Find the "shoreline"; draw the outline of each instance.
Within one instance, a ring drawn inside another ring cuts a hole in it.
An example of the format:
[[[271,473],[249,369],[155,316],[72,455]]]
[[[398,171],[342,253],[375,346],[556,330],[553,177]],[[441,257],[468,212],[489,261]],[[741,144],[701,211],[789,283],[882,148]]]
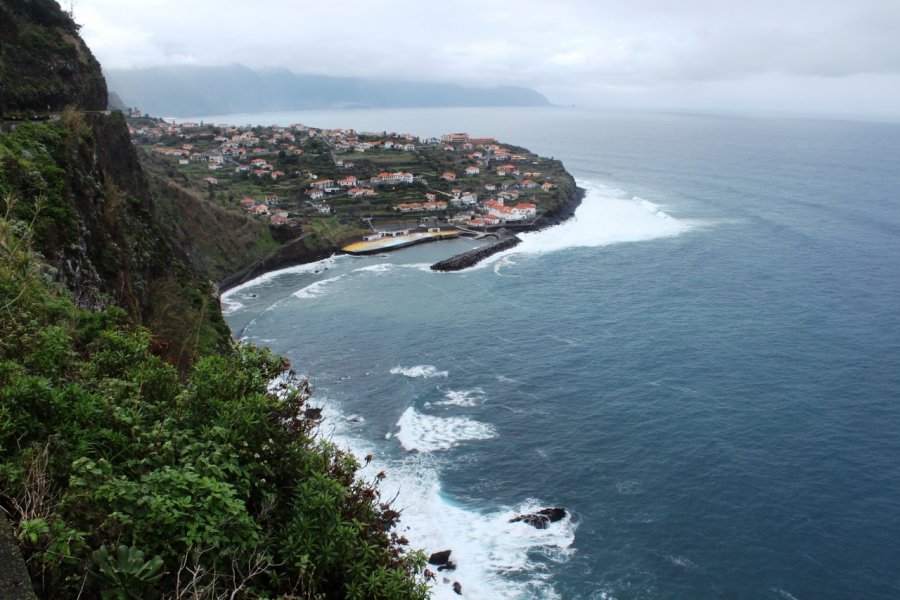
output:
[[[228,276],[217,282],[219,296],[230,290],[265,274],[279,270],[323,260],[341,252],[341,248],[345,242],[340,242],[323,249],[309,249],[303,243],[305,237],[302,236],[277,249],[248,267]],[[576,185],[563,203],[550,212],[541,215],[531,224],[519,227],[513,226],[519,232],[534,232],[543,230],[565,222],[572,218],[586,195],[586,190]],[[490,251],[466,266],[472,266],[494,253]],[[444,260],[451,260],[462,255],[457,255]],[[510,228],[508,224],[496,229]]]

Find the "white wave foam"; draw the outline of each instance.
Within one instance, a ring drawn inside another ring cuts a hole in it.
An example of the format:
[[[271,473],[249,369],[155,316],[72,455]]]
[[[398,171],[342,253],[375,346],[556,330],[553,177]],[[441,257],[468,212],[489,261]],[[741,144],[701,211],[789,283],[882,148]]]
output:
[[[324,279],[313,283],[293,293],[292,295],[297,298],[313,298],[321,296],[326,293],[325,287],[343,278],[345,275],[340,275],[333,277]]]
[[[600,247],[618,243],[648,241],[653,239],[677,236],[690,230],[692,225],[668,214],[657,204],[637,197],[625,198],[622,191],[610,188],[599,183],[579,181],[579,185],[586,189],[586,195],[573,218],[553,227],[544,230],[519,234],[522,242],[513,248],[499,253],[464,271],[486,267],[515,255],[538,255],[577,247]]]
[[[421,271],[429,273],[437,273],[431,270],[431,263],[408,263],[408,264],[400,265],[405,268],[415,269]]]
[[[411,367],[406,367],[398,366],[391,369],[389,373],[397,375],[397,374],[412,378],[424,378],[426,379],[440,377],[448,378],[449,372],[447,371],[439,371],[434,365],[419,365]]]
[[[459,581],[465,598],[560,598],[550,583],[551,572],[544,566],[544,561],[563,562],[571,556],[577,525],[570,515],[544,530],[538,530],[523,523],[508,523],[514,516],[535,511],[554,504],[528,500],[514,507],[498,507],[488,511],[479,511],[455,504],[446,498],[440,484],[440,455],[425,453],[406,453],[398,460],[387,458],[379,452],[379,445],[390,442],[371,441],[361,437],[359,425],[348,420],[331,400],[323,399],[316,404],[323,407],[324,422],[321,433],[339,446],[354,454],[361,465],[367,453],[374,453],[374,460],[360,470],[359,475],[370,480],[383,470],[388,476],[380,485],[381,498],[396,498],[392,507],[402,512],[396,531],[410,540],[409,548],[423,549],[426,554],[447,549],[452,549],[451,559],[458,565],[455,571],[437,573],[437,581],[432,584],[432,597],[436,600],[456,600],[461,597],[453,593],[452,582]],[[391,441],[392,435],[388,432],[384,438]]]
[[[244,304],[238,301],[230,299],[226,300],[224,296],[220,299],[222,314],[225,316],[229,315],[239,310],[244,307]]]
[[[682,234],[689,229],[688,225],[662,211],[660,206],[650,201],[638,198],[627,199],[618,197],[609,188],[596,184],[585,184],[587,193],[574,218],[548,230],[522,234],[522,243],[513,249],[513,253],[545,253],[573,247],[593,247],[625,242],[643,241]]]
[[[428,272],[432,272],[430,268],[430,263],[403,263],[399,264],[389,263],[378,263],[353,270],[356,272],[370,272],[378,274],[387,273],[397,269],[414,269]]]
[[[379,263],[355,269],[353,272],[362,272],[385,273],[391,271],[396,265],[389,263]]]
[[[697,570],[698,566],[692,561],[688,558],[679,555],[667,554],[664,558],[673,565],[690,570]]]
[[[499,259],[494,266],[493,272],[497,275],[503,277],[519,277],[512,275],[504,275],[500,272],[503,268],[508,267],[515,266],[516,262],[512,260],[510,256],[506,255]]]
[[[432,587],[433,598],[444,600],[459,598],[452,590],[452,581],[461,582],[463,596],[469,598],[558,598],[549,581],[551,573],[534,557],[541,556],[552,562],[561,562],[571,556],[576,526],[569,517],[543,530],[536,529],[526,524],[508,522],[516,515],[546,507],[532,500],[513,508],[499,509],[483,514],[463,509],[444,500],[433,470],[408,473],[419,479],[403,478],[403,499],[414,499],[415,503],[404,507],[400,522],[420,539],[426,541],[426,553],[448,549],[452,550],[451,558],[457,565],[456,571],[437,573],[438,582]]]
[[[221,295],[221,301],[231,303],[231,297],[250,288],[264,284],[286,274],[305,273],[314,273],[324,271],[334,266],[337,261],[346,257],[348,255],[335,255],[319,261],[294,266],[279,270],[266,273],[256,278],[228,290]]]
[[[453,390],[447,390],[443,392],[446,400],[435,403],[438,405],[449,405],[463,407],[473,407],[482,403],[485,399],[485,391],[481,388],[472,388],[474,389],[457,391]]]
[[[395,436],[406,451],[432,452],[451,448],[462,441],[491,439],[497,434],[491,425],[461,417],[440,417],[422,414],[412,407],[408,407],[401,416],[397,423],[398,431]]]

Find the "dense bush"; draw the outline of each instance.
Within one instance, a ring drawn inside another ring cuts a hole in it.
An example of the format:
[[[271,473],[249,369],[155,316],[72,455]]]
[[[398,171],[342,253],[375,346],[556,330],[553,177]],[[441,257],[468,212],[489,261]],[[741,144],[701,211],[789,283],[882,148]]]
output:
[[[306,381],[295,378],[286,362],[267,351],[247,345],[199,359],[186,379],[155,353],[149,332],[133,324],[121,308],[90,312],[76,308],[64,292],[50,287],[44,267],[28,250],[28,227],[0,218],[0,506],[10,515],[40,597],[217,597],[237,590],[235,597],[332,598],[424,598],[428,593],[418,574],[424,564],[420,552],[405,552],[391,532],[398,514],[381,501],[377,488],[356,478],[357,462],[315,435],[317,421],[307,405],[311,391]]]

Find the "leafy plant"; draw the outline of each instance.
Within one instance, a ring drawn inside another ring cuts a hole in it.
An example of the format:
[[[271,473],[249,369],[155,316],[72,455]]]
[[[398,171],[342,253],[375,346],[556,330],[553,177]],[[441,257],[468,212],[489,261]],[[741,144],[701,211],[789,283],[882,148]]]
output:
[[[45,520],[37,517],[36,519],[24,520],[19,523],[19,531],[18,538],[22,541],[34,546],[38,545],[42,537],[49,535],[49,527]]]
[[[150,597],[150,587],[163,576],[163,560],[157,555],[145,562],[143,552],[132,546],[120,545],[115,555],[110,554],[108,547],[104,545],[91,554],[96,570],[91,573],[101,580],[109,588],[102,591],[102,598],[119,600],[132,599],[137,600]]]

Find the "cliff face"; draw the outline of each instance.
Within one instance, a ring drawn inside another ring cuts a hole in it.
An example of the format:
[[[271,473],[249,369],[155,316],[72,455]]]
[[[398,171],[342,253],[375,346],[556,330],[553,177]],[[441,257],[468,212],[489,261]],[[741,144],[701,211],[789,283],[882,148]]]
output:
[[[184,370],[196,355],[224,348],[231,340],[214,295],[214,286],[185,260],[179,260],[159,225],[156,202],[129,136],[122,113],[103,114],[106,104],[106,87],[99,65],[77,35],[77,27],[53,0],[0,0],[0,82],[4,111],[26,116],[35,112],[62,111],[46,121],[20,123],[0,134],[0,211],[30,231],[32,247],[45,258],[51,279],[69,289],[78,307],[96,310],[112,304],[124,307],[135,322],[150,328],[160,353]]]
[[[30,587],[42,598],[258,597],[425,599],[428,589],[416,575],[425,563],[420,553],[407,553],[393,529],[400,514],[383,501],[376,486],[358,478],[356,461],[316,435],[321,410],[306,408],[310,382],[296,378],[287,361],[251,346],[233,345],[208,279],[200,257],[191,258],[190,230],[180,238],[167,236],[179,216],[177,194],[161,203],[139,162],[121,113],[103,114],[92,93],[82,96],[85,81],[103,81],[98,69],[87,69],[66,91],[54,67],[69,51],[49,43],[30,59],[51,66],[44,73],[28,71],[28,90],[48,90],[46,95],[17,94],[16,109],[37,109],[35,102],[58,101],[62,113],[0,124],[0,516],[0,598],[31,598]],[[0,0],[6,30],[47,32],[46,19],[65,37],[65,16],[51,0]],[[215,243],[207,241],[195,248],[205,254]]]
[[[142,171],[121,114],[80,114],[69,111],[57,122],[20,124],[8,133],[0,134],[0,195],[11,218],[30,228],[32,247],[42,255],[50,268],[49,277],[70,290],[77,305],[94,311],[111,304],[123,307],[135,321],[148,327],[154,335],[161,353],[183,369],[198,355],[229,345],[229,333],[207,280],[177,258],[157,223],[155,202]]]
[[[0,115],[24,115],[62,110],[67,106],[73,106],[81,110],[101,111],[107,108],[107,88],[98,63],[91,52],[78,35],[78,28],[68,15],[61,10],[55,0],[0,0]]]
[[[185,177],[164,161],[145,153],[141,157],[141,163],[148,179],[155,204],[155,219],[166,238],[171,243],[178,258],[189,264],[197,271],[217,281],[246,268],[248,264],[261,258],[279,246],[267,224],[255,218],[227,208],[191,187]]]

